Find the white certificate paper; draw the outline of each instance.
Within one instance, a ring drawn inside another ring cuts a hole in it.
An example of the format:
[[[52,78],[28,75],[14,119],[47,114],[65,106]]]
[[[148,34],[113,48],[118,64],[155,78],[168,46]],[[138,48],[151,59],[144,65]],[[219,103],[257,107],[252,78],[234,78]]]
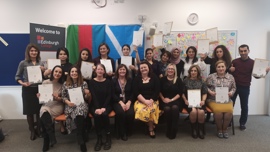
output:
[[[161,34],[157,34],[153,36],[153,44],[156,48],[157,47],[163,46],[163,35]]]
[[[217,87],[215,88],[216,94],[216,102],[219,103],[225,103],[229,102],[229,98],[228,91],[229,91],[228,87]]]
[[[101,64],[103,64],[105,66],[106,70],[107,73],[112,72],[113,72],[113,70],[111,60],[107,59],[102,59],[100,60]]]
[[[170,35],[172,26],[173,24],[173,22],[166,22],[165,24],[164,22],[163,33],[165,35]]]
[[[47,62],[48,69],[52,69],[51,70],[57,65],[61,66],[61,62],[60,59],[48,59]]]
[[[84,79],[88,79],[88,80],[92,78],[92,75],[94,63],[82,61],[81,68],[81,72]]]
[[[252,74],[254,77],[258,77],[263,78],[266,76],[266,69],[269,65],[269,60],[255,58],[253,69]]]
[[[132,57],[130,56],[121,56],[121,64],[125,64],[128,68],[129,70],[129,66],[132,65]]]
[[[200,106],[201,98],[201,91],[200,89],[197,89],[193,90],[188,90],[188,100],[189,104],[188,107],[193,108],[191,107],[196,107],[198,108],[202,106]]]
[[[70,102],[71,102],[78,106],[79,105],[84,102],[83,94],[82,91],[81,87],[77,87],[77,88],[68,89],[69,96],[70,98]]]
[[[218,28],[216,27],[217,28],[213,28],[206,30],[206,38],[209,39],[210,43],[214,43],[218,42]]]
[[[204,54],[209,52],[209,39],[198,39],[198,53],[200,53]]]
[[[40,84],[42,85],[38,85],[38,91],[40,95],[39,99],[39,103],[41,104],[46,103],[52,101],[53,101],[53,94],[52,96],[53,92],[53,85],[51,84]]]
[[[133,40],[132,44],[138,46],[142,46],[143,45],[143,41],[144,31],[134,31],[133,34]]]
[[[42,83],[42,75],[41,71],[40,66],[28,66],[27,69],[28,78],[28,82],[33,83]]]

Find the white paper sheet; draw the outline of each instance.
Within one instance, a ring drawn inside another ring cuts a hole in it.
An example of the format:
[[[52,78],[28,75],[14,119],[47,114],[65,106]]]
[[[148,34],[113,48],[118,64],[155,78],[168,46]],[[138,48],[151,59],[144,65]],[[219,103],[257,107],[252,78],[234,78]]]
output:
[[[212,29],[207,29],[206,32],[206,38],[209,39],[210,44],[211,43],[215,43],[218,42],[218,28],[210,28]]]
[[[200,53],[204,54],[209,52],[209,39],[198,39],[198,53]]]
[[[78,106],[79,105],[84,102],[83,94],[82,91],[81,87],[77,87],[77,88],[68,89],[69,96],[70,98],[70,102],[71,102]]]
[[[134,31],[133,34],[133,40],[132,44],[138,46],[142,46],[143,45],[143,41],[144,31]]]
[[[217,87],[215,88],[216,96],[216,102],[221,103],[225,103],[229,102],[229,98],[228,91],[229,91],[228,87]]]
[[[57,65],[61,66],[61,62],[60,59],[48,59],[47,62],[48,69],[52,69],[51,70]]]
[[[106,70],[107,73],[112,72],[113,72],[112,63],[111,65],[111,60],[107,59],[102,59],[100,60],[101,64],[103,64],[105,66]]]
[[[188,107],[202,107],[200,106],[201,98],[201,90],[199,89],[196,89],[192,90],[188,90],[188,100],[189,104]]]
[[[165,24],[164,22],[163,33],[165,35],[170,35],[172,26],[173,24],[173,22],[166,22]]]
[[[153,36],[153,44],[156,48],[157,47],[163,46],[163,35],[161,34],[157,34]]]
[[[82,61],[81,68],[81,72],[84,79],[88,79],[88,80],[92,78],[93,69],[94,63],[90,62],[88,62]]]
[[[41,66],[28,66],[27,69],[28,78],[28,82],[33,83],[42,83],[42,73],[40,67]]]
[[[42,85],[38,85],[38,91],[40,95],[39,99],[39,103],[41,104],[46,103],[52,101],[53,101],[53,85],[51,84],[40,84]]]
[[[130,56],[121,56],[121,64],[125,64],[129,70],[129,66],[132,65],[132,57]]]
[[[255,60],[252,73],[253,76],[256,77],[264,78],[266,75],[266,68],[269,67],[269,60],[255,58]]]

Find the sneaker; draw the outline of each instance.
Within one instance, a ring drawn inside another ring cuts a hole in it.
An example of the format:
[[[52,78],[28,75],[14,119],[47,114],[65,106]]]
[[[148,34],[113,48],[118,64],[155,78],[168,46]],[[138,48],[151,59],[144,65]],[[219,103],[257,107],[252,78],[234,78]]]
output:
[[[223,138],[223,133],[222,132],[218,132],[217,135],[218,138]]]
[[[246,126],[244,125],[240,125],[240,129],[241,131],[245,131],[246,130]]]
[[[226,132],[224,132],[223,135],[224,138],[227,139],[229,138],[229,134]]]

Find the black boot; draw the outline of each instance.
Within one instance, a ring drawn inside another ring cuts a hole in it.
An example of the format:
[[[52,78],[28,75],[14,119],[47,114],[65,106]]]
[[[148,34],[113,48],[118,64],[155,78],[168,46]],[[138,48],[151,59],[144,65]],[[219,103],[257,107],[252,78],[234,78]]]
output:
[[[49,150],[50,141],[49,136],[46,132],[45,134],[44,132],[43,137],[44,138],[42,151],[44,152]]]
[[[100,151],[101,150],[102,142],[102,137],[103,136],[99,135],[97,137],[97,142],[96,142],[94,150],[96,151]]]
[[[84,124],[85,126],[84,121],[84,117],[82,116],[76,116],[75,121],[77,129],[77,140],[79,145],[85,144],[84,136],[85,132],[84,127],[85,129]]]
[[[106,135],[106,140],[104,144],[104,150],[109,150],[111,147],[111,135],[109,131]]]
[[[84,143],[80,145],[80,148],[81,152],[87,152],[86,144]]]
[[[204,136],[205,134],[204,123],[199,123],[198,126],[198,135],[200,139],[204,139],[205,137]]]
[[[195,140],[198,136],[197,133],[198,127],[196,121],[195,123],[191,123],[192,136]]]
[[[5,135],[3,133],[2,128],[0,128],[0,142],[1,142],[5,139]]]
[[[30,132],[31,132],[30,136],[30,140],[35,140],[36,138],[36,136],[34,126],[34,116],[32,115],[27,115],[27,120]]]
[[[54,124],[50,115],[48,112],[44,112],[42,116],[41,117],[41,122],[43,126],[44,124],[45,132],[48,134],[51,146],[52,148],[53,146],[53,145],[57,143],[54,131]]]

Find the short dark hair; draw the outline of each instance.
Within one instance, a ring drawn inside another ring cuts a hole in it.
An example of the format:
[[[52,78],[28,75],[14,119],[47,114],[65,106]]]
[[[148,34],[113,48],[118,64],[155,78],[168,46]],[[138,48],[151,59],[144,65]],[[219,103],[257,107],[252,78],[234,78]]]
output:
[[[104,45],[107,49],[108,51],[107,56],[110,52],[110,49],[108,45],[109,44],[103,43],[101,43],[98,48],[98,52],[100,56],[101,55],[100,52],[100,47]]]
[[[146,61],[142,61],[140,64],[140,65],[145,64],[148,66],[149,70],[148,76],[151,77],[153,75],[153,71],[151,66],[150,63],[149,63]],[[140,68],[138,71],[138,75],[141,76],[142,76],[141,73]]]
[[[247,48],[249,51],[249,46],[247,44],[243,44],[239,46],[238,50],[239,52],[240,48],[248,47]]]
[[[147,48],[145,51],[145,58],[146,56],[148,51],[152,51],[153,53],[153,49],[151,48]]]
[[[60,47],[59,49],[58,47],[56,54],[56,58],[59,59],[59,55],[61,51],[64,51],[66,53],[67,57],[66,62],[69,62],[69,54],[68,49],[64,47]]]
[[[126,44],[125,44],[122,46],[122,51],[124,47],[128,47],[130,51],[130,48],[131,50],[130,45]]]
[[[171,57],[171,53],[165,49],[161,49],[161,53],[160,58],[161,59],[164,54],[166,54],[170,60]]]

